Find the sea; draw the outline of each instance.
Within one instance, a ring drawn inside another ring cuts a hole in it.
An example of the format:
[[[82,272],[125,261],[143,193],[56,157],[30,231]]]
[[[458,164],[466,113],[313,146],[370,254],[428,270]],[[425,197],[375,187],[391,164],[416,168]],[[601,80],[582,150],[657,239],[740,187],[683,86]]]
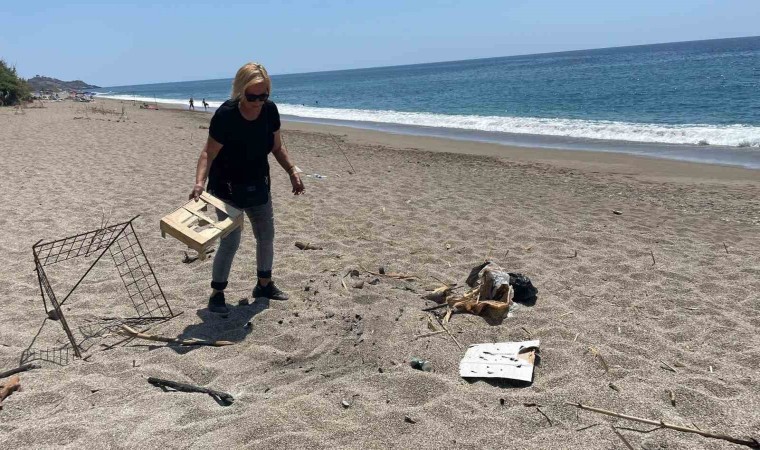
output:
[[[349,126],[401,134],[432,136],[531,147],[625,153],[680,160],[729,165],[760,169],[760,37],[750,37],[610,48],[322,72],[272,75],[272,98],[285,120]],[[221,79],[107,87],[99,90],[97,96],[138,102],[184,104],[193,96],[196,109],[202,109],[201,100],[205,98],[213,110],[229,97],[232,79]]]

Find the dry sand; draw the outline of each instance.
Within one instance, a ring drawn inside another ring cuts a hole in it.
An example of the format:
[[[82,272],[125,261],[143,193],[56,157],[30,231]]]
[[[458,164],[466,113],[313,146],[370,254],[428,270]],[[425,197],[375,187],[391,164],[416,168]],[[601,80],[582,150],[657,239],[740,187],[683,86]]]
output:
[[[42,368],[21,374],[23,389],[7,399],[0,414],[0,448],[437,448],[592,449],[626,448],[610,425],[648,430],[652,427],[580,411],[563,404],[571,401],[735,435],[760,438],[760,201],[760,174],[756,171],[594,153],[535,150],[288,123],[283,134],[294,159],[307,174],[323,174],[328,178],[305,178],[307,195],[293,198],[285,172],[273,170],[273,193],[277,226],[275,278],[292,299],[234,307],[228,319],[207,313],[211,260],[182,264],[184,247],[176,240],[159,236],[158,219],[182,204],[192,186],[197,156],[205,139],[209,114],[176,111],[147,111],[126,103],[127,118],[91,111],[92,105],[64,102],[20,113],[0,107],[3,213],[0,217],[0,371],[17,366],[23,350],[66,343],[59,323],[45,320],[31,253],[32,244],[98,228],[111,210],[110,224],[140,215],[134,225],[171,307],[182,314],[149,330],[157,334],[234,340],[237,344],[220,348],[175,348],[137,340],[105,351],[109,336],[88,341],[88,360],[72,360],[65,367],[42,361]],[[425,289],[438,283],[432,277],[462,283],[470,267],[486,258],[529,276],[540,291],[536,306],[519,308],[500,326],[490,326],[477,316],[455,315],[449,328],[463,345],[540,338],[542,357],[531,386],[463,381],[457,374],[462,352],[446,334],[414,339],[427,331]],[[102,317],[130,315],[129,298],[107,254],[66,304],[66,316],[78,332],[105,324]],[[738,449],[732,444],[668,430],[641,433],[619,430],[635,449]],[[255,271],[253,238],[248,226],[231,275],[227,302],[234,304],[250,295]],[[237,399],[231,407],[220,406],[208,395],[162,391],[145,382],[151,375],[228,391]],[[60,299],[92,259],[48,271]],[[341,277],[360,266],[419,275],[419,283],[373,276]],[[415,371],[407,363],[415,355],[432,361],[433,373]],[[293,246],[296,239],[324,245],[323,251],[300,251]],[[358,172],[353,175],[328,131],[334,135]],[[120,102],[100,100],[95,107],[121,112]]]

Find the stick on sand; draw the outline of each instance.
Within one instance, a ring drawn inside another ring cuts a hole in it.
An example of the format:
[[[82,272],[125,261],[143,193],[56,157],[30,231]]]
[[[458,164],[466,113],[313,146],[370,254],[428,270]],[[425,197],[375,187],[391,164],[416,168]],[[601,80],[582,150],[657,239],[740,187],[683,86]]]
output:
[[[154,341],[171,343],[188,346],[192,345],[213,346],[217,347],[222,346],[233,345],[235,342],[227,341],[210,341],[199,339],[183,339],[166,337],[147,334],[139,332],[126,325],[122,325],[118,333],[124,335],[136,338]]]
[[[210,395],[216,399],[227,405],[232,404],[234,400],[233,396],[228,393],[193,385],[167,380],[153,377],[149,377],[148,382],[153,385],[163,389],[170,388],[177,391],[205,393]]]
[[[4,371],[0,373],[0,379],[25,371],[39,368],[40,366],[32,363],[28,363],[21,366],[17,368]]]
[[[355,170],[343,149],[332,134],[329,134],[333,141],[340,150],[343,155],[347,161],[351,170],[351,174],[353,174],[357,172]]]
[[[714,433],[706,432],[691,428],[676,425],[665,422],[661,420],[654,420],[641,418],[592,407],[578,403],[566,402],[566,404],[573,406],[577,408],[624,419],[658,426],[683,432],[698,434],[705,437],[723,440],[755,449],[760,449],[760,442],[755,439],[747,440],[736,438],[730,436]]]

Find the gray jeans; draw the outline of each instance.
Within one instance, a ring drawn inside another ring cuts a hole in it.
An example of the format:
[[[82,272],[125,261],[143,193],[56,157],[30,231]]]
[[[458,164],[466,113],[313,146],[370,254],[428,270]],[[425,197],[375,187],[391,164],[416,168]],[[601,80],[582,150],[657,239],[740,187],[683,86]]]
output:
[[[274,252],[274,221],[271,197],[268,202],[263,205],[246,208],[244,210],[250,221],[256,241],[256,252],[257,274],[258,278],[271,278]],[[213,263],[211,288],[222,290],[226,287],[233,260],[241,241],[242,227],[240,227],[221,239]],[[218,218],[222,220],[226,215],[217,211]]]

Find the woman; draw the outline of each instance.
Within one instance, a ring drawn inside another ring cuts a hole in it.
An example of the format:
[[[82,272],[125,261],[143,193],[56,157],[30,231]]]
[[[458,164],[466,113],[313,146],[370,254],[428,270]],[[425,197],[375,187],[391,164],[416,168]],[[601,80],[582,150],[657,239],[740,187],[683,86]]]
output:
[[[274,285],[272,278],[274,222],[270,190],[268,154],[272,153],[279,164],[289,174],[293,193],[299,195],[305,192],[298,169],[291,161],[280,135],[280,118],[276,105],[268,99],[271,92],[271,81],[264,67],[256,63],[248,63],[239,69],[233,82],[231,99],[222,104],[211,119],[208,138],[198,160],[196,174],[196,183],[189,197],[198,200],[208,176],[208,191],[213,195],[245,211],[250,220],[256,241],[256,256],[258,281],[252,293],[253,299],[263,297],[279,300],[287,300],[289,296]],[[224,294],[233,259],[240,242],[242,229],[238,228],[221,240],[214,259],[211,285],[212,291],[208,306],[211,312],[224,314],[228,312]]]

